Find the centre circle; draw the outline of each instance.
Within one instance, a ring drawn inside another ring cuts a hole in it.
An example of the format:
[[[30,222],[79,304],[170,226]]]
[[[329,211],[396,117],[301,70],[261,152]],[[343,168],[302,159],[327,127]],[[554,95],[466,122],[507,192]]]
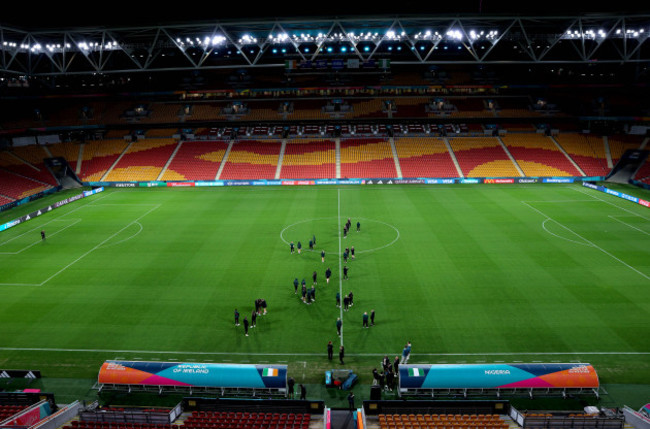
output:
[[[344,238],[342,229],[345,222],[342,218],[340,231],[337,217],[315,218],[305,219],[286,226],[280,233],[281,240],[288,246],[292,240],[295,246],[300,241],[303,250],[310,251],[308,244],[315,236],[316,242],[313,251],[320,252],[323,248],[328,254],[341,255],[338,251],[331,251],[332,247],[338,250],[340,236],[342,248],[355,246],[357,254],[369,253],[383,249],[392,245],[400,238],[400,232],[395,226],[379,220],[357,217],[351,219],[351,225],[346,238]],[[363,246],[382,234],[387,236],[385,242],[373,245],[373,247],[365,248]],[[357,231],[357,221],[361,224],[360,231]]]

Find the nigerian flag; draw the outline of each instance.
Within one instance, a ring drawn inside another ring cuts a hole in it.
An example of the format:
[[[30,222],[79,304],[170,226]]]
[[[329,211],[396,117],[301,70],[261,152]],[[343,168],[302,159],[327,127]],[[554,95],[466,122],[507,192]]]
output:
[[[408,368],[408,372],[409,376],[415,377],[424,376],[424,372],[422,369],[418,368]]]
[[[266,377],[271,376],[278,376],[278,370],[275,368],[265,368],[263,369],[263,373],[262,375]]]

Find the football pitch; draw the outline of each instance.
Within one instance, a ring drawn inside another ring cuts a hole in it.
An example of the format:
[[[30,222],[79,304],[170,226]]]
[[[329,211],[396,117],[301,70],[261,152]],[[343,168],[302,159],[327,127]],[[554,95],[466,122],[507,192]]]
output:
[[[413,346],[410,363],[587,362],[594,365],[602,383],[650,385],[650,209],[576,185],[455,185],[451,186],[344,186],[243,188],[111,189],[62,207],[0,233],[0,368],[5,369],[39,369],[45,377],[94,379],[103,361],[115,358],[187,362],[286,363],[297,382],[321,383],[325,369],[353,368],[367,385],[384,354],[394,359],[409,340]],[[259,317],[246,338],[243,326],[234,326],[234,309],[250,319],[257,298],[268,301],[268,314]],[[294,291],[294,277],[311,287],[313,271],[318,275],[315,302],[307,306]],[[346,312],[335,305],[335,294],[354,293],[354,305]],[[376,311],[375,326],[362,328],[362,314]],[[355,259],[345,263],[341,255],[346,247],[355,247]],[[327,361],[326,344],[331,340],[335,346],[334,360]],[[338,347],[345,344],[345,365],[338,364]],[[290,242],[302,243],[302,253],[289,253]],[[342,336],[336,336],[336,318],[343,318]],[[5,222],[17,216],[17,209],[1,215]],[[34,210],[46,204],[40,199],[23,210]],[[348,218],[353,224],[346,238],[342,229]],[[329,285],[325,280],[325,269],[333,270]],[[342,279],[343,266],[349,267],[349,279]],[[313,251],[307,245],[314,235],[317,243]],[[46,230],[47,238],[41,241],[40,230]]]

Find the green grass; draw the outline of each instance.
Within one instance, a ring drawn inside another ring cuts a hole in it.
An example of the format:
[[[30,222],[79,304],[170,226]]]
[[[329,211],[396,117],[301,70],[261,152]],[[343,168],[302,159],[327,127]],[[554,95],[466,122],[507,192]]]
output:
[[[102,361],[113,358],[202,362],[287,362],[290,374],[327,398],[327,392],[319,387],[325,370],[340,365],[326,361],[326,341],[339,342],[334,324],[341,311],[334,305],[336,290],[354,291],[355,305],[343,315],[347,367],[357,370],[363,384],[370,384],[372,370],[384,355],[399,355],[407,339],[413,343],[411,363],[538,362],[588,362],[594,364],[603,384],[650,386],[650,209],[575,185],[457,185],[453,186],[334,187],[186,189],[114,189],[74,203],[0,233],[0,368],[41,369],[47,380],[94,380]],[[360,234],[353,228],[341,245],[356,248],[356,260],[349,262],[350,280],[339,281],[339,231],[347,218],[363,223]],[[255,298],[266,298],[270,313],[260,319],[248,338],[233,323],[233,309],[250,316]],[[293,277],[310,281],[313,270],[318,272],[317,302],[307,307],[293,293]],[[375,308],[377,326],[362,330],[361,314]],[[303,243],[303,255],[289,255],[289,240]],[[27,212],[44,206],[42,199],[19,209]],[[312,234],[317,235],[317,252],[306,250]],[[333,268],[332,282],[325,286],[325,266]],[[4,221],[19,215],[18,209],[2,215]],[[320,262],[320,248],[327,250],[326,264]],[[46,242],[40,242],[40,229],[49,233]],[[75,385],[74,392],[86,389]]]

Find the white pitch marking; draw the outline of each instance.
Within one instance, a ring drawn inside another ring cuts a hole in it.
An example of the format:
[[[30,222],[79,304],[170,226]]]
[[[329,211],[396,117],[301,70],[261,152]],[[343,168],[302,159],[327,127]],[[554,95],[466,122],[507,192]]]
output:
[[[15,255],[19,254],[43,241],[40,239],[15,252],[0,252],[0,255]],[[68,225],[63,228],[52,233],[47,235],[50,237],[54,236],[68,228],[73,226],[81,221],[81,219],[69,219],[72,220],[76,220],[72,224]],[[55,219],[50,222],[52,222],[56,220],[61,220],[59,219]],[[21,234],[21,236],[23,235],[25,234]],[[37,229],[39,228],[34,228]]]
[[[546,224],[549,220],[554,222],[557,223],[556,221],[550,218],[546,218],[542,223],[542,226],[545,231],[550,234],[558,238],[575,243],[576,244],[583,245],[589,247],[591,247],[586,243],[577,241],[569,239],[569,238],[558,235],[552,232],[548,229],[547,230]]]
[[[127,228],[134,223],[138,222],[139,220],[147,215],[154,210],[160,207],[160,204],[158,204],[139,217],[134,220],[118,231],[110,236],[94,247],[88,251],[83,254],[72,262],[67,265],[48,278],[40,284],[41,286],[64,271],[95,250],[99,248],[104,244]]]
[[[361,250],[357,250],[356,253],[359,254],[368,253],[376,251],[381,250],[394,244],[400,237],[400,231],[394,226],[390,224],[377,220],[360,217],[358,218],[354,218],[367,221],[379,223],[389,227],[393,229],[396,233],[396,237],[390,242],[382,246],[369,249]],[[302,220],[294,223],[285,227],[280,233],[280,238],[285,244],[289,245],[289,243],[284,237],[285,231],[294,226],[304,223],[313,221],[328,220],[332,218],[323,217],[321,218],[315,218]],[[338,255],[343,254],[339,249]],[[306,249],[307,252],[312,250]],[[340,221],[338,226],[340,227]]]
[[[650,218],[648,218],[633,211],[627,209],[611,202],[600,198],[587,192],[582,191],[582,188],[578,188],[572,187],[571,189],[586,195],[590,197],[605,203],[613,206],[631,214],[642,218],[646,220],[650,221]]]
[[[114,246],[130,240],[138,235],[143,231],[143,225],[136,221],[135,224],[137,224],[140,228],[137,233],[117,242],[113,243],[110,243],[101,247],[102,249]]]
[[[179,354],[213,356],[227,355],[236,356],[303,356],[307,357],[318,356],[322,356],[322,353],[257,353],[235,352],[205,352],[181,351],[128,350],[101,349],[63,348],[41,348],[19,347],[0,347],[0,351],[70,352],[85,353],[105,353],[124,354],[128,353],[149,354],[160,354],[175,355]],[[424,353],[420,352],[416,355],[423,356],[443,357],[502,356],[568,356],[583,355],[600,356],[615,355],[648,356],[650,352],[600,351],[594,351],[590,352],[501,352],[479,353]],[[352,353],[348,356],[367,357],[381,357],[385,356],[386,352],[379,352],[377,353]],[[447,361],[438,361],[443,363]]]
[[[521,202],[526,205],[543,216],[554,221],[558,225],[580,238],[593,247],[615,260],[624,265],[630,269],[650,281],[650,276],[647,275],[635,268],[625,262],[614,255],[608,252],[599,246],[583,237],[574,231],[570,228],[556,221],[549,216],[539,210],[535,208],[523,201]]]
[[[609,217],[625,225],[642,233],[646,235],[650,235],[650,233],[647,232],[641,229],[627,223],[619,219],[615,216],[610,215],[607,217]]]
[[[337,208],[338,230],[338,255],[339,279],[339,294],[342,302],[343,301],[342,282],[342,278],[341,251],[342,247],[341,236],[341,208],[340,193],[340,189],[337,189]],[[340,345],[343,346],[343,330],[345,328],[341,325],[340,334]],[[341,323],[343,320],[343,306],[341,303],[340,308],[340,316]]]

